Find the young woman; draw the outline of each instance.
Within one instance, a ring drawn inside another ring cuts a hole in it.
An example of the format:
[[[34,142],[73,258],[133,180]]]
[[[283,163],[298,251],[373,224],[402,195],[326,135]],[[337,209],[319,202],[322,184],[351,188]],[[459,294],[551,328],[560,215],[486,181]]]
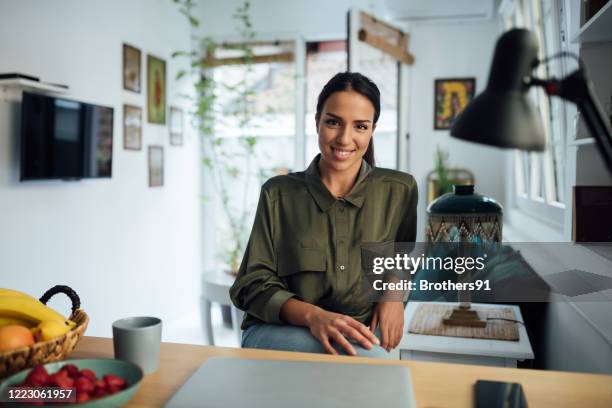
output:
[[[246,313],[243,323],[243,347],[383,357],[400,343],[403,331],[404,310],[402,301],[375,302],[363,291],[365,278],[361,263],[361,248],[363,244],[415,241],[416,232],[417,186],[412,176],[402,172],[375,167],[372,137],[380,114],[380,92],[373,82],[361,74],[347,72],[335,75],[325,86],[319,96],[315,118],[320,152],[305,171],[272,178],[263,185],[253,228],[236,281],[230,290],[232,302]]]

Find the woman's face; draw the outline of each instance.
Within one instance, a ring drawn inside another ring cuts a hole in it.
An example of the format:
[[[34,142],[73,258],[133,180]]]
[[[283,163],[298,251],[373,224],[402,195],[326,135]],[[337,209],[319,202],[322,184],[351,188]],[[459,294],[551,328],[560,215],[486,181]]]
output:
[[[375,127],[373,120],[375,111],[372,103],[368,98],[352,90],[332,93],[324,104],[317,125],[319,146],[321,153],[321,160],[323,164],[337,171],[359,168],[363,157],[367,149]]]

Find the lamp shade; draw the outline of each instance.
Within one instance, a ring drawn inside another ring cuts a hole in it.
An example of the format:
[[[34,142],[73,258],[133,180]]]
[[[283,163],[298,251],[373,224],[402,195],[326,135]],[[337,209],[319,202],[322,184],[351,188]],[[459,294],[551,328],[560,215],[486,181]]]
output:
[[[486,89],[471,102],[466,107],[456,120],[451,129],[451,136],[469,141],[506,148],[515,148],[523,150],[543,151],[546,143],[540,116],[527,93],[529,86],[527,81],[531,76],[531,71],[537,64],[538,45],[535,36],[530,31],[522,29],[512,29],[501,36],[497,42]]]

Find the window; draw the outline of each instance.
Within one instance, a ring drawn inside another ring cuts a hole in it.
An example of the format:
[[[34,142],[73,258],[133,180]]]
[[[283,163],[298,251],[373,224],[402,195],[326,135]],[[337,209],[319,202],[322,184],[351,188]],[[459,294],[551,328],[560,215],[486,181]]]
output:
[[[515,205],[522,211],[559,226],[563,225],[563,213],[567,200],[565,196],[565,148],[566,144],[565,109],[563,102],[558,98],[549,98],[542,88],[533,87],[530,91],[531,96],[540,113],[547,143],[547,149],[541,153],[515,151],[514,170],[515,190],[516,194]],[[505,22],[506,28],[519,27],[527,28],[535,34],[539,44],[539,60],[555,54],[561,51],[561,2],[553,0],[524,0],[513,2],[514,7],[510,14],[506,15]],[[541,78],[558,77],[564,76],[562,61],[557,59],[539,65],[534,71],[534,75]]]
[[[372,80],[379,88],[381,95],[381,111],[374,135],[375,158],[377,166],[395,169],[399,167],[398,160],[399,151],[398,140],[398,109],[399,77],[399,64],[396,59],[381,51],[360,41],[353,45],[358,48],[358,70]]]
[[[208,189],[207,197],[215,200],[214,213],[205,214],[204,223],[214,223],[216,234],[216,251],[220,262],[229,263],[237,240],[242,243],[230,266],[236,268],[235,262],[240,262],[255,212],[261,186],[269,177],[295,170],[296,128],[295,114],[296,110],[295,97],[296,83],[295,62],[291,57],[288,61],[286,56],[293,55],[295,46],[292,41],[253,46],[253,63],[246,65],[230,63],[214,68],[212,74],[217,85],[215,89],[216,119],[214,124],[215,144],[215,159],[222,171],[215,171],[215,191]],[[242,54],[241,50],[219,49],[215,53],[215,58],[229,60]]]

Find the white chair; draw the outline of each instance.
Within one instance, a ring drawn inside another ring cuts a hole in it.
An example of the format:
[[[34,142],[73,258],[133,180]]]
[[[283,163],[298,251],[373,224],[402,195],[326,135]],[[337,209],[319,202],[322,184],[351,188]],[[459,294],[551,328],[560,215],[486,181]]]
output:
[[[235,335],[239,345],[241,344],[242,333],[240,327],[244,313],[235,307],[232,303],[229,294],[229,290],[234,281],[234,277],[225,272],[214,271],[210,271],[203,274],[203,281],[201,301],[201,316],[204,335],[209,345],[214,345],[214,337],[212,325],[212,318],[211,314],[212,302],[216,302],[222,305],[230,306],[231,310],[232,326]]]

